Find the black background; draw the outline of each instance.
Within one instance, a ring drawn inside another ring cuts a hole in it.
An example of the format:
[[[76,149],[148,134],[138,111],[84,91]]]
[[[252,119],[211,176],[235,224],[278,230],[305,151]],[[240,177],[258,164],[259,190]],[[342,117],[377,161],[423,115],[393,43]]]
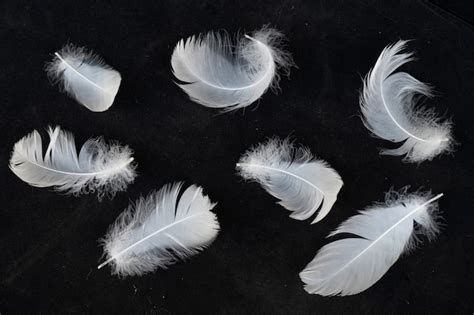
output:
[[[191,313],[228,314],[369,314],[431,313],[470,314],[474,311],[474,219],[472,179],[473,172],[474,30],[468,1],[440,4],[422,1],[221,1],[157,0],[122,3],[115,1],[42,1],[26,3],[12,0],[0,4],[0,126],[2,143],[0,153],[1,206],[0,211],[0,314],[128,313],[145,314]],[[355,296],[326,298],[305,293],[298,274],[327,241],[324,237],[342,221],[375,201],[381,201],[389,187],[401,188],[406,185],[446,193],[439,203],[447,225],[435,243],[425,243],[411,255],[403,256],[374,286]],[[216,209],[222,230],[211,247],[195,257],[149,275],[122,280],[110,275],[110,268],[95,270],[102,252],[97,241],[130,201],[167,183],[181,180],[202,185],[212,200],[218,202]],[[178,39],[210,30],[252,31],[269,22],[288,36],[288,46],[299,68],[292,71],[290,79],[281,78],[281,94],[266,93],[259,102],[245,109],[224,115],[194,103],[171,81],[170,56]],[[453,118],[455,139],[460,143],[454,155],[442,156],[419,165],[402,163],[399,157],[379,157],[377,147],[391,145],[371,137],[360,121],[358,100],[361,78],[374,64],[383,47],[399,39],[415,39],[409,45],[419,59],[402,68],[421,80],[433,84],[439,95],[426,103],[440,114]],[[90,137],[102,135],[133,147],[140,175],[125,193],[99,203],[94,195],[71,197],[26,185],[7,168],[13,144],[34,129],[43,130],[48,124],[59,125],[75,134],[78,146]],[[291,136],[339,171],[345,183],[331,213],[321,222],[315,225],[290,219],[284,209],[256,183],[246,183],[235,174],[234,165],[243,151],[273,135]],[[49,84],[42,67],[67,41],[92,48],[122,74],[122,84],[113,106],[105,113],[93,113]]]

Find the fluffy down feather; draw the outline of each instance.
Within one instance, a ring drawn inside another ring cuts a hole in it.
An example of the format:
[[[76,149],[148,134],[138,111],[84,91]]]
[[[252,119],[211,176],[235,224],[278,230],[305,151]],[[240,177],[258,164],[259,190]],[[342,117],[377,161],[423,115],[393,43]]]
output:
[[[159,268],[164,268],[180,259],[184,259],[196,254],[211,244],[219,230],[219,224],[215,215],[210,211],[215,206],[208,198],[202,194],[202,188],[194,185],[187,188],[178,200],[178,196],[183,183],[175,183],[171,185],[167,185],[158,191],[150,194],[145,198],[141,198],[122,213],[110,228],[105,237],[101,240],[107,260],[98,267],[99,269],[111,262],[112,267],[112,273],[123,277],[137,275],[139,276]]]
[[[174,75],[182,82],[178,84],[189,96],[192,100],[202,105],[214,108],[221,108],[228,111],[244,107],[250,105],[262,96],[268,88],[278,89],[279,73],[289,74],[289,68],[294,64],[290,54],[283,50],[283,35],[275,29],[264,27],[250,36],[246,35],[238,39],[235,45],[226,33],[210,32],[204,35],[194,36],[179,41],[174,50],[171,60]]]
[[[113,103],[121,82],[121,74],[115,70],[104,62],[103,59],[93,52],[83,47],[77,47],[71,44],[67,44],[58,52],[56,52],[52,62],[47,64],[46,69],[48,76],[53,83],[57,83],[61,89],[68,93],[68,94],[90,110],[96,112],[101,112],[107,110]]]
[[[300,274],[301,279],[305,284],[305,290],[309,293],[326,296],[337,295],[351,295],[359,293],[370,287],[378,281],[398,259],[402,254],[415,247],[417,240],[417,234],[423,234],[430,239],[434,238],[439,231],[437,211],[438,207],[436,201],[442,194],[432,197],[429,193],[406,194],[406,189],[399,193],[391,191],[387,193],[385,203],[375,205],[350,218],[333,231],[328,237],[341,234],[350,234],[355,236],[337,240],[324,246]]]
[[[44,155],[41,136],[36,130],[18,141],[14,146],[9,165],[11,170],[22,180],[35,187],[54,187],[57,191],[77,195],[82,193],[97,192],[99,200],[105,195],[112,198],[116,192],[126,190],[127,185],[133,182],[136,175],[135,166],[132,162],[132,150],[127,146],[121,146],[116,143],[107,144],[102,138],[90,139],[83,144],[78,156],[73,135],[63,130],[58,126],[54,128],[48,127],[48,134],[51,139]]]
[[[322,220],[329,212],[337,199],[337,195],[343,184],[339,174],[324,161],[315,159],[309,150],[304,147],[297,148],[287,139],[282,141],[276,137],[251,149],[244,154],[237,164],[237,170],[244,179],[257,181],[268,193],[281,200],[279,204],[293,213],[289,216],[298,220],[304,220],[310,217],[319,209],[321,209],[312,224]]]
[[[451,122],[447,121],[443,122],[437,117],[433,110],[418,105],[421,96],[431,96],[430,87],[404,72],[393,73],[398,68],[413,59],[411,53],[400,53],[405,47],[407,41],[400,41],[383,49],[374,67],[368,74],[364,80],[360,101],[364,124],[375,136],[390,141],[403,144],[398,149],[383,149],[380,154],[393,155],[405,155],[404,161],[411,162],[420,162],[431,159],[441,153],[450,151],[452,147]]]

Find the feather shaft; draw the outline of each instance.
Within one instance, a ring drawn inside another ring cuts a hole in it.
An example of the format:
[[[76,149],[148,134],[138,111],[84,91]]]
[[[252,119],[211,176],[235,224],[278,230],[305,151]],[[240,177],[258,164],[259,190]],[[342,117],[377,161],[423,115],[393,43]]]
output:
[[[55,54],[61,61],[63,63],[72,71],[86,81],[97,88],[105,92],[107,92],[100,86],[83,75],[78,71],[70,64],[57,52],[55,52]]]
[[[237,162],[236,167],[256,167],[274,171],[278,172],[297,178],[297,179],[302,181],[314,188],[324,195],[324,192],[319,188],[315,185],[309,181],[293,173],[286,171],[282,169],[266,166],[257,164],[245,163],[238,163]]]
[[[132,156],[128,161],[117,166],[116,167],[101,171],[97,172],[68,172],[55,169],[47,167],[43,165],[36,163],[32,161],[28,161],[28,163],[30,163],[38,167],[55,173],[74,176],[94,176],[103,174],[112,173],[128,165],[135,160]],[[46,156],[48,153],[47,151]]]
[[[435,141],[426,140],[415,135],[411,133],[398,123],[389,109],[383,93],[381,93],[381,98],[385,109],[389,116],[392,120],[397,126],[398,127],[410,137],[411,137],[422,142],[433,143],[437,142]],[[382,77],[379,81],[379,84],[381,91],[383,87],[383,79]],[[447,141],[450,139],[446,138],[445,138],[440,141]]]

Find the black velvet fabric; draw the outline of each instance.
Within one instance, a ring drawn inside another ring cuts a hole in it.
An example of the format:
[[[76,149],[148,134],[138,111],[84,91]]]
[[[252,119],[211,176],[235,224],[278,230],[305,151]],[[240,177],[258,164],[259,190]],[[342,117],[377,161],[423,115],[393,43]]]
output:
[[[112,1],[28,1],[4,0],[0,5],[0,126],[1,134],[0,161],[1,200],[0,215],[0,313],[5,314],[409,314],[473,314],[474,308],[473,156],[474,30],[469,1],[304,1],[190,0]],[[439,202],[446,223],[443,232],[435,242],[422,244],[414,253],[402,256],[377,284],[357,295],[348,297],[322,297],[305,293],[298,274],[328,240],[324,237],[344,220],[375,201],[382,201],[386,190],[409,186],[446,194]],[[201,185],[214,202],[222,230],[210,248],[186,261],[145,276],[122,279],[110,275],[110,268],[95,269],[103,253],[97,241],[129,202],[175,180]],[[173,82],[169,58],[178,39],[210,30],[252,31],[268,23],[285,33],[296,64],[289,79],[283,76],[279,95],[269,92],[247,109],[223,114],[192,102]],[[402,68],[437,89],[437,96],[425,103],[442,115],[453,118],[457,152],[418,165],[403,163],[399,157],[379,156],[378,147],[394,145],[371,137],[359,118],[358,94],[362,78],[374,64],[383,47],[400,39],[413,39],[409,46],[418,59]],[[49,125],[58,125],[74,133],[78,146],[90,137],[102,135],[133,147],[139,175],[126,192],[99,203],[94,195],[71,197],[26,185],[9,170],[8,162],[14,143],[34,129],[43,130]],[[235,164],[244,150],[272,136],[291,137],[334,166],[345,182],[331,213],[317,225],[297,221],[256,183],[246,183],[235,174]],[[122,74],[122,84],[113,106],[105,113],[93,113],[49,84],[43,68],[54,52],[68,42],[92,48]]]

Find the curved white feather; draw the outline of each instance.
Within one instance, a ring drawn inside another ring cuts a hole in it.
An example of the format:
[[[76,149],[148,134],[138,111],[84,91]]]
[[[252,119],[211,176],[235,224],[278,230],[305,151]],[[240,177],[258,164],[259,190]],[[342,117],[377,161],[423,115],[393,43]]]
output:
[[[442,152],[450,151],[452,146],[451,123],[447,121],[442,123],[432,110],[416,105],[421,96],[430,96],[430,87],[404,72],[392,73],[399,67],[413,59],[411,53],[400,53],[405,47],[407,41],[399,41],[394,44],[385,48],[379,57],[374,67],[365,78],[363,84],[363,90],[360,97],[360,104],[363,116],[363,121],[366,127],[376,136],[392,142],[404,142],[399,148],[391,150],[387,149],[381,150],[381,154],[394,155],[405,155],[404,161],[415,162],[420,162],[431,159]]]
[[[216,108],[224,108],[228,111],[244,107],[249,105],[261,97],[269,87],[278,88],[279,75],[278,71],[288,74],[293,62],[290,54],[282,50],[283,35],[274,29],[264,27],[250,36],[246,35],[238,40],[235,47],[227,34],[222,34],[211,32],[204,35],[192,36],[184,40],[180,40],[176,46],[172,55],[171,62],[174,74],[177,79],[184,83],[177,83],[189,96],[192,100],[205,106]]]
[[[328,214],[336,200],[343,183],[338,173],[325,162],[314,158],[309,149],[303,147],[296,149],[288,139],[281,141],[276,137],[246,152],[237,163],[237,170],[242,177],[248,180],[254,180],[261,184],[268,193],[281,200],[279,204],[292,212],[291,217],[298,220],[304,220],[310,217],[320,208],[318,214],[312,223],[320,221]]]
[[[54,82],[59,84],[61,88],[83,105],[92,111],[97,112],[101,112],[106,110],[112,105],[119,88],[121,81],[121,74],[105,63],[101,57],[83,47],[78,47],[68,44],[63,47],[59,52],[56,52],[53,61],[47,64],[46,70],[49,78]]]
[[[188,187],[178,200],[178,195],[182,187],[182,183],[175,183],[171,185],[166,185],[158,191],[150,194],[145,198],[141,197],[138,201],[123,212],[109,229],[104,239],[101,240],[107,260],[97,267],[100,269],[108,263],[112,263],[112,274],[123,276],[141,275],[153,271],[157,268],[165,268],[179,259],[183,259],[196,254],[211,244],[219,232],[219,224],[215,215],[210,210],[215,206],[208,198],[202,194],[202,188],[194,185]]]
[[[11,170],[22,180],[35,187],[54,187],[58,191],[76,195],[82,193],[97,192],[99,200],[105,195],[111,198],[119,191],[124,191],[129,183],[133,182],[136,175],[132,156],[132,152],[128,146],[123,147],[115,143],[107,144],[102,138],[90,139],[83,144],[78,156],[76,149],[74,138],[72,134],[62,130],[58,126],[53,129],[49,126],[48,131],[50,142],[43,157],[43,150],[41,137],[36,130],[23,138],[15,144],[9,164]]]
[[[437,203],[434,202],[444,194],[438,195],[430,199],[430,195],[413,194],[409,195],[388,192],[385,204],[378,204],[350,218],[339,226],[336,230],[329,234],[328,237],[344,233],[354,234],[354,237],[341,239],[324,246],[299,275],[305,284],[305,290],[309,293],[326,296],[337,295],[352,295],[362,292],[378,281],[399,258],[401,254],[415,246],[417,233],[423,233],[431,239],[440,231],[436,222]],[[414,222],[418,223],[418,228],[414,229]]]

